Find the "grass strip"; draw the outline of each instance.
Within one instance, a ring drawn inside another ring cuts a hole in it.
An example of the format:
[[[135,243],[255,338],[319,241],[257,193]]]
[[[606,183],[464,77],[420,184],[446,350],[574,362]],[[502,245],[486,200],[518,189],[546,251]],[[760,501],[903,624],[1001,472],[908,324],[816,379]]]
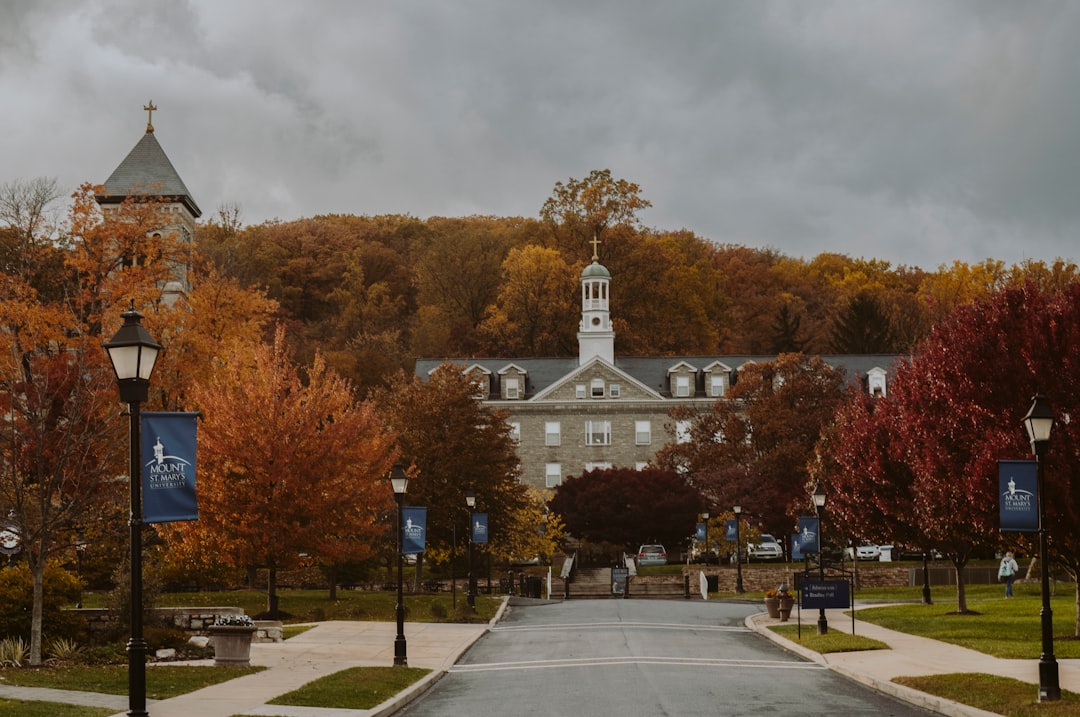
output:
[[[298,689],[275,698],[267,704],[342,709],[371,709],[404,690],[432,671],[428,669],[401,667],[355,667],[332,674],[309,683]]]
[[[82,706],[40,701],[29,701],[5,699],[0,698],[0,717],[109,717],[109,715],[115,714],[115,710],[97,707]]]
[[[308,625],[283,625],[282,632],[283,640],[287,640],[291,638],[313,629],[315,625],[306,624]]]
[[[80,666],[76,665],[56,668],[10,668],[0,671],[0,684],[73,690],[118,695],[128,694],[128,665]],[[146,669],[147,695],[148,699],[166,699],[264,670],[264,667],[215,667],[154,665]]]
[[[880,641],[858,635],[853,635],[833,630],[824,635],[818,635],[815,627],[803,626],[800,638],[798,625],[770,625],[769,628],[786,639],[819,654],[887,649],[888,645]]]
[[[893,678],[893,682],[933,695],[1008,717],[1080,717],[1080,695],[1063,690],[1061,701],[1038,703],[1038,685],[1009,678],[981,673],[955,673],[944,675]]]

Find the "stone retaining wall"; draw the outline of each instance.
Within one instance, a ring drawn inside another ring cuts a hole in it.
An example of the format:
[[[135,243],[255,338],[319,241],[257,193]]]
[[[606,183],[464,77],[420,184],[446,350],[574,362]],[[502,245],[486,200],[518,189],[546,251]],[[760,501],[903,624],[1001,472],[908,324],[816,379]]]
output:
[[[148,624],[161,623],[169,625],[192,635],[206,635],[218,616],[235,615],[244,614],[242,608],[222,606],[220,607],[189,607],[154,608],[146,611],[145,619]],[[108,629],[118,617],[108,609],[79,609],[74,611],[84,616],[91,631],[98,632]],[[281,642],[283,638],[283,627],[280,621],[256,620],[256,629],[252,642]]]

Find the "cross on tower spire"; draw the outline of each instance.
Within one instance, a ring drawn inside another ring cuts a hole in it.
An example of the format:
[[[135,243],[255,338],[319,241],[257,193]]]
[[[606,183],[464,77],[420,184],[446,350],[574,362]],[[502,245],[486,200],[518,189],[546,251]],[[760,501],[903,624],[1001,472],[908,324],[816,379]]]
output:
[[[598,239],[598,232],[594,237],[589,243],[593,245],[593,252],[592,261],[598,261],[598,246],[600,242],[599,237]]]
[[[148,111],[148,119],[146,133],[153,133],[154,129],[152,123],[152,115],[153,111],[157,110],[158,108],[154,106],[151,99],[148,105],[144,106],[144,110]]]

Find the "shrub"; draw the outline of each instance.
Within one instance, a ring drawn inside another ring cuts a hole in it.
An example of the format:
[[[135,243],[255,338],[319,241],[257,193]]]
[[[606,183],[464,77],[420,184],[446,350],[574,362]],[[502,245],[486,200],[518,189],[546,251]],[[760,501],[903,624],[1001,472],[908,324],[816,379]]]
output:
[[[21,638],[9,638],[0,639],[0,666],[5,667],[19,667],[28,659],[29,647]]]
[[[54,564],[47,564],[44,573],[42,615],[42,634],[52,638],[79,638],[85,630],[85,622],[80,615],[63,609],[78,600],[80,593],[79,581],[70,573]],[[33,603],[33,583],[31,571],[25,563],[20,563],[12,567],[0,570],[0,636],[29,638]]]
[[[54,638],[48,642],[45,648],[45,653],[52,658],[66,662],[71,661],[76,661],[80,658],[83,648],[74,640],[63,638]]]

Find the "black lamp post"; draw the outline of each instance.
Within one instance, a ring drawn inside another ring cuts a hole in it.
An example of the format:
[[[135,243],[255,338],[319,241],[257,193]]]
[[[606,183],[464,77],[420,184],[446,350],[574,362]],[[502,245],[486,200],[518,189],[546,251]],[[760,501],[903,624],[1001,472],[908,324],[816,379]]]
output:
[[[127,644],[129,663],[129,717],[147,717],[145,669],[147,645],[143,637],[142,602],[142,531],[140,416],[140,404],[148,400],[150,376],[161,348],[141,324],[142,316],[133,305],[121,315],[125,322],[110,341],[104,344],[116,376],[121,400],[129,405],[129,418],[130,570],[130,638]]]
[[[733,512],[735,516],[736,528],[736,565],[737,569],[736,588],[736,593],[740,594],[745,592],[741,566],[741,531],[740,529],[742,506],[737,504],[733,506]]]
[[[475,611],[476,583],[474,571],[474,543],[473,539],[474,521],[474,510],[476,503],[476,493],[471,487],[466,490],[465,498],[469,513],[468,571],[467,602],[470,608]]]
[[[708,529],[708,524],[710,513],[708,512],[703,512],[702,517],[704,525],[704,553],[705,557],[704,562],[705,566],[709,564],[709,552]]]
[[[1045,518],[1045,489],[1044,460],[1055,418],[1044,395],[1038,394],[1033,399],[1032,405],[1023,420],[1037,463],[1039,532],[1039,562],[1041,570],[1041,583],[1042,605],[1040,613],[1042,650],[1039,660],[1039,702],[1060,700],[1059,671],[1053,648],[1053,633],[1049,586],[1049,569],[1047,564],[1048,540]]]
[[[927,550],[924,550],[922,554],[922,573],[923,577],[922,596],[922,603],[928,605],[932,604],[930,583],[929,582],[929,576],[928,563],[929,555]]]
[[[826,493],[820,483],[816,486],[812,497],[819,522],[818,529],[818,549],[819,577],[822,582],[826,579],[824,566],[825,556],[825,546],[823,538],[823,528],[825,511]],[[828,630],[827,620],[824,608],[819,608],[818,627],[818,635],[827,634]]]
[[[395,647],[394,666],[407,666],[407,646],[404,631],[403,574],[403,504],[408,482],[408,477],[401,463],[395,463],[389,477],[397,505],[397,597],[396,612],[397,633],[395,641]]]

